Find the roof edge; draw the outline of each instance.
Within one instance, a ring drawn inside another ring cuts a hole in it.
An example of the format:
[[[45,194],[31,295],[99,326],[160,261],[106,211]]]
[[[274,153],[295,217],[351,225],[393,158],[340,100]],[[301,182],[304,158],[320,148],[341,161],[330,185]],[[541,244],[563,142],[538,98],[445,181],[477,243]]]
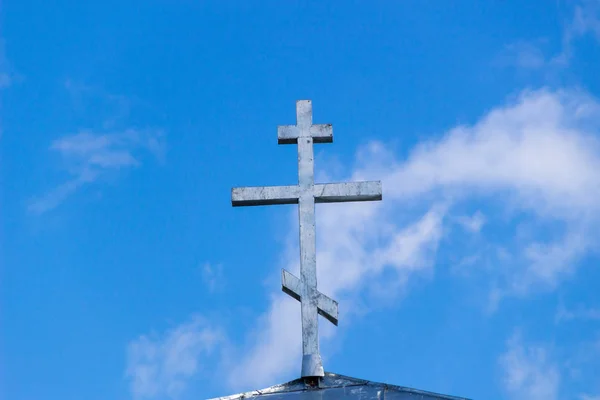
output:
[[[355,378],[329,372],[325,372],[324,378],[329,378],[319,386],[319,389],[367,385],[380,386],[389,389],[407,393],[435,396],[442,400],[470,400],[467,398],[447,395],[401,386],[366,380]],[[303,378],[299,378],[285,383],[276,385],[260,390],[255,390],[227,396],[214,398],[208,400],[240,400],[250,398],[257,396],[278,393],[285,393],[312,390],[319,390],[317,389],[310,389],[305,387]]]

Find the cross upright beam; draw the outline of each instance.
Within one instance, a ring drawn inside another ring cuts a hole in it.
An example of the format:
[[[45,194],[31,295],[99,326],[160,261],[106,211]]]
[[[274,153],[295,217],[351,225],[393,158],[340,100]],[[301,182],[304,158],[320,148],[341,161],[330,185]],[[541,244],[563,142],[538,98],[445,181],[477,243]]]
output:
[[[302,362],[302,377],[321,377],[325,375],[319,350],[318,331],[318,313],[334,324],[338,324],[338,302],[317,291],[316,251],[315,203],[382,200],[382,189],[380,181],[320,184],[314,184],[314,160],[313,143],[331,143],[333,139],[332,124],[312,124],[312,104],[310,100],[301,100],[296,102],[296,125],[278,126],[278,144],[298,144],[298,184],[287,186],[255,187],[246,187],[232,188],[232,206],[249,206],[283,204],[298,204],[300,249],[300,279],[287,271],[282,269],[282,290],[301,303],[303,357]]]

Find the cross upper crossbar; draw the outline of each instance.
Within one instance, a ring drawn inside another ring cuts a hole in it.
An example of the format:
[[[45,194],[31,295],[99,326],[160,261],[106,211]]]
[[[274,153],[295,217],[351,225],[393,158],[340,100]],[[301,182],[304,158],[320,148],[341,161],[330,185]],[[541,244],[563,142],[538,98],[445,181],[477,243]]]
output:
[[[242,187],[232,189],[231,200],[233,206],[251,206],[281,204],[298,204],[300,236],[300,278],[282,269],[282,290],[301,303],[303,357],[302,364],[302,377],[324,377],[324,370],[319,352],[318,335],[318,313],[337,326],[338,320],[338,303],[317,290],[315,204],[320,203],[382,200],[381,181],[314,184],[314,159],[313,144],[333,142],[332,124],[312,125],[312,104],[309,99],[296,102],[297,120],[296,125],[278,126],[278,144],[297,143],[298,147],[298,184],[286,186]]]
[[[298,101],[296,106],[297,110],[297,121],[296,125],[288,125],[278,126],[278,144],[293,144],[297,143],[299,137],[306,136],[312,137],[314,143],[331,143],[333,140],[333,130],[331,124],[312,124],[312,102],[309,100],[305,101]]]

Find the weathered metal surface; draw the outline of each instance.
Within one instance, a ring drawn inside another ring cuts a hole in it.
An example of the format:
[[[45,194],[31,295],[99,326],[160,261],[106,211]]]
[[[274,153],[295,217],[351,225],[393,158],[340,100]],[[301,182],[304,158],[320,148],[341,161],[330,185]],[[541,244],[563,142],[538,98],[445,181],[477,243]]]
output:
[[[298,202],[300,190],[299,186],[295,185],[293,186],[282,186],[260,187],[241,187],[232,189],[232,206],[238,206],[268,205],[279,204],[297,204]]]
[[[282,204],[298,204],[300,249],[300,279],[284,270],[282,274],[282,290],[301,302],[303,358],[302,365],[302,377],[322,377],[324,373],[319,351],[318,334],[318,313],[337,325],[339,304],[317,290],[315,212],[315,203],[382,200],[381,182],[362,182],[314,184],[314,160],[313,143],[332,143],[333,137],[331,124],[312,125],[312,105],[310,99],[296,102],[297,122],[295,126],[287,125],[278,127],[278,144],[298,144],[298,185],[290,186],[250,187],[232,188],[232,206],[248,206]]]
[[[367,181],[367,182],[336,183],[320,184],[314,184],[312,188],[315,203],[347,202],[356,201],[370,201],[382,199],[382,190],[380,182]],[[291,186],[242,187],[232,189],[232,206],[250,206],[284,204],[298,204],[300,196],[300,186],[295,185]]]
[[[374,201],[382,199],[382,189],[381,182],[377,181],[368,181],[366,182],[336,183],[320,184],[314,185],[314,196],[317,203],[343,202],[360,201]]]
[[[211,400],[245,400],[249,399],[262,400],[342,400],[346,399],[375,400],[469,400],[464,398],[445,395],[404,387],[357,379],[331,373],[325,373],[323,378],[321,378],[318,387],[308,387],[302,379],[295,380],[281,385],[277,385],[266,389],[253,391],[226,397],[217,398]]]

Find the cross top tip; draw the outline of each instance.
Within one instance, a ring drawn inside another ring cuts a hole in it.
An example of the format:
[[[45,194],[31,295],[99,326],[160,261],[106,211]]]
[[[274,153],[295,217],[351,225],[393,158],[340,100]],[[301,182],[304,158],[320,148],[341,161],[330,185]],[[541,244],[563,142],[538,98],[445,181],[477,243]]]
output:
[[[333,139],[332,124],[312,124],[312,100],[296,100],[296,125],[286,125],[278,126],[278,144],[296,144],[299,137],[303,137],[312,138],[314,143],[331,143]]]

